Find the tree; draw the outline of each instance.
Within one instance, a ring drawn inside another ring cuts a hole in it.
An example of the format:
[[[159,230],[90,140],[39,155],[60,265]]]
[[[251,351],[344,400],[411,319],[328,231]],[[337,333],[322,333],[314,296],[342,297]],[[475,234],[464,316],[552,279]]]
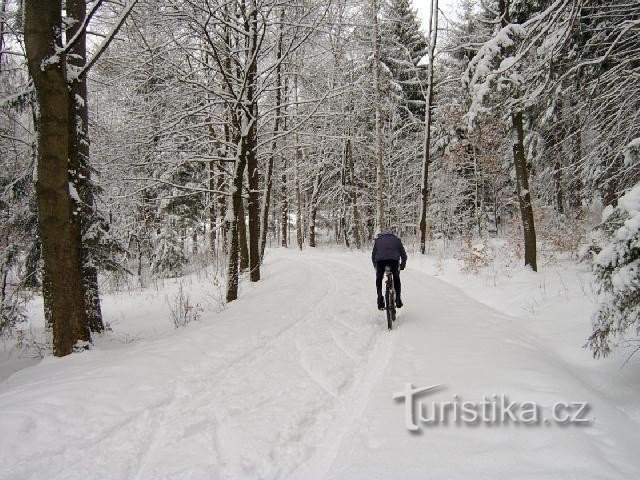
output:
[[[379,10],[378,0],[371,0],[372,30],[371,38],[373,53],[373,62],[372,66],[373,74],[373,82],[375,109],[375,142],[376,178],[377,191],[376,210],[376,229],[379,230],[385,226],[385,214],[384,191],[385,178],[384,167],[384,149],[382,108],[381,104],[382,100],[381,68],[380,63],[380,47]]]
[[[75,3],[71,0],[66,5],[67,13],[78,16],[70,19],[70,32],[67,43],[62,42],[66,24],[62,22],[62,1],[49,1],[43,6],[30,2],[25,3],[25,42],[29,71],[32,77],[39,108],[34,127],[38,133],[36,195],[38,210],[38,227],[44,265],[43,280],[45,315],[53,330],[54,355],[62,356],[71,353],[76,346],[84,347],[90,340],[90,326],[99,331],[103,328],[100,316],[96,275],[82,242],[82,203],[92,206],[91,192],[87,190],[80,194],[81,187],[88,186],[88,143],[86,132],[88,121],[86,106],[86,85],[82,79],[112,41],[136,2],[132,0],[124,7],[115,25],[96,50],[90,60],[86,60],[84,37],[89,20],[102,2],[95,3],[90,14],[85,16],[84,2]],[[83,257],[87,260],[83,269]]]
[[[42,2],[28,0],[25,5],[25,42],[30,73],[33,79],[39,107],[39,115],[37,119],[38,143],[36,194],[38,209],[38,225],[44,263],[44,274],[50,285],[50,298],[48,315],[53,326],[54,354],[60,356],[69,354],[79,345],[85,345],[91,340],[85,308],[81,258],[81,238],[78,212],[71,197],[78,194],[68,180],[68,151],[70,122],[70,99],[67,87],[67,68],[65,57],[59,53],[62,48],[62,7],[61,0]]]
[[[426,80],[426,70],[421,62],[429,53],[429,46],[420,26],[420,22],[415,11],[411,8],[411,0],[387,0],[382,9],[382,27],[383,37],[381,43],[381,60],[390,71],[391,79],[400,89],[402,93],[397,106],[403,119],[409,119],[420,122],[424,117],[425,104],[424,91]]]
[[[602,302],[593,317],[593,332],[585,345],[592,350],[594,357],[605,357],[611,353],[614,340],[627,337],[630,329],[636,338],[640,329],[640,298],[637,293],[640,288],[640,184],[637,184],[618,200],[618,206],[605,209],[602,223],[595,228],[586,251],[593,255],[593,270],[597,286]],[[636,346],[634,353],[639,350]]]
[[[516,39],[523,36],[525,31],[521,24],[511,22],[510,0],[499,0],[498,4],[501,29],[481,47],[476,55],[469,64],[464,80],[471,90],[473,99],[468,114],[471,129],[478,115],[485,110],[482,105],[489,93],[493,90],[501,91],[504,101],[502,108],[508,110],[511,121],[513,161],[515,167],[518,202],[519,203],[525,249],[524,263],[537,272],[536,234],[529,182],[529,174],[525,150],[524,111],[527,106],[527,96],[522,92],[523,75],[518,69],[527,70],[522,55],[515,55]],[[519,15],[524,15],[519,9],[523,4],[515,2],[513,10]],[[510,97],[505,97],[506,90],[510,93]]]
[[[428,67],[427,90],[425,97],[425,129],[420,196],[421,197],[419,226],[420,234],[420,252],[425,255],[425,250],[427,231],[427,209],[428,195],[429,165],[431,161],[431,142],[432,112],[434,73],[435,53],[438,30],[438,0],[432,0],[431,5],[429,23],[429,44],[428,53],[429,63]]]

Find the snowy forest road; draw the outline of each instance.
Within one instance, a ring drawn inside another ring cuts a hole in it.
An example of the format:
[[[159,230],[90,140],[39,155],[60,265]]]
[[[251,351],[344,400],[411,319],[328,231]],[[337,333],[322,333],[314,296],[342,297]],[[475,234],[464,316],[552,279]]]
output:
[[[375,310],[374,272],[366,255],[323,250],[303,253],[279,249],[268,251],[262,283],[245,285],[240,299],[218,314],[204,312],[202,321],[155,339],[144,340],[118,349],[100,349],[64,358],[48,358],[0,383],[0,479],[305,479],[522,478],[639,478],[640,466],[636,452],[639,416],[616,406],[606,393],[577,375],[576,367],[550,349],[546,341],[527,329],[522,320],[502,314],[474,300],[457,288],[410,267],[402,273],[404,303],[393,331],[388,333],[383,314]],[[482,401],[483,396],[506,395],[510,401],[535,402],[545,410],[557,402],[590,402],[588,425],[456,423],[422,424],[420,433],[410,433],[405,427],[405,405],[391,397],[408,383],[420,387],[444,383],[444,388],[421,397],[430,416],[431,402]]]

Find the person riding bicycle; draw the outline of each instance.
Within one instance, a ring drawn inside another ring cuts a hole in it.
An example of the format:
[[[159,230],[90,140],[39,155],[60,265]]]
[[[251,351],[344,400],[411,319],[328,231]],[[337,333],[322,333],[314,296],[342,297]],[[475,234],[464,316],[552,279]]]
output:
[[[376,270],[376,281],[377,301],[378,309],[384,310],[385,306],[382,294],[382,279],[387,265],[391,268],[396,294],[396,307],[400,309],[403,305],[401,298],[401,285],[399,271],[404,269],[406,265],[407,257],[402,241],[397,236],[392,233],[391,229],[386,228],[375,239],[372,252],[372,259],[373,265]]]

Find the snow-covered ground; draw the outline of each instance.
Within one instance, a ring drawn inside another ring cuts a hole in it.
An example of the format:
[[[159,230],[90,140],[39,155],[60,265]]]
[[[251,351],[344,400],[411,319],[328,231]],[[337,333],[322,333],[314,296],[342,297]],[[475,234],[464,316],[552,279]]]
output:
[[[200,320],[174,330],[166,303],[176,295],[176,282],[168,282],[161,288],[104,296],[104,314],[113,331],[106,333],[91,351],[59,359],[49,357],[8,377],[0,386],[0,479],[289,479],[536,478],[625,479],[640,478],[640,458],[636,453],[640,427],[640,408],[637,401],[640,373],[636,359],[622,368],[626,352],[597,362],[581,347],[589,331],[594,298],[588,272],[569,263],[543,266],[538,274],[519,269],[509,274],[488,270],[476,276],[459,273],[455,262],[412,256],[402,276],[404,305],[393,332],[387,332],[383,315],[375,310],[373,271],[367,254],[330,250],[302,251],[269,250],[260,284],[243,283],[240,300],[219,311],[212,277],[192,276],[182,282],[194,305],[198,304]],[[419,397],[428,418],[433,403],[477,401],[506,394],[510,402],[536,402],[547,417],[556,402],[588,402],[587,423],[567,425],[541,421],[536,424],[468,422],[426,423],[416,418],[418,433],[406,430],[405,402],[392,399],[410,383],[419,388],[443,383],[443,387]]]

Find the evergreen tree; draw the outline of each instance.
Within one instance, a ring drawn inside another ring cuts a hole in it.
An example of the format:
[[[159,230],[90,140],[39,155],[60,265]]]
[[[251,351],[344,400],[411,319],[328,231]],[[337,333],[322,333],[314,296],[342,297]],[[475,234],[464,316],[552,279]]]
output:
[[[638,184],[618,200],[618,206],[614,208],[610,206],[603,211],[603,222],[594,230],[587,251],[593,255],[593,270],[602,302],[593,319],[593,331],[586,344],[593,352],[595,357],[605,356],[610,353],[615,339],[625,337],[629,331],[637,338],[640,331],[640,297],[637,293],[640,289],[640,184]]]
[[[383,6],[383,18],[381,60],[389,70],[391,81],[396,87],[392,89],[400,97],[398,104],[402,118],[412,117],[418,121],[424,119],[424,100],[426,76],[426,71],[421,62],[427,54],[427,40],[421,29],[420,24],[416,11],[412,7],[411,0],[388,0]]]

